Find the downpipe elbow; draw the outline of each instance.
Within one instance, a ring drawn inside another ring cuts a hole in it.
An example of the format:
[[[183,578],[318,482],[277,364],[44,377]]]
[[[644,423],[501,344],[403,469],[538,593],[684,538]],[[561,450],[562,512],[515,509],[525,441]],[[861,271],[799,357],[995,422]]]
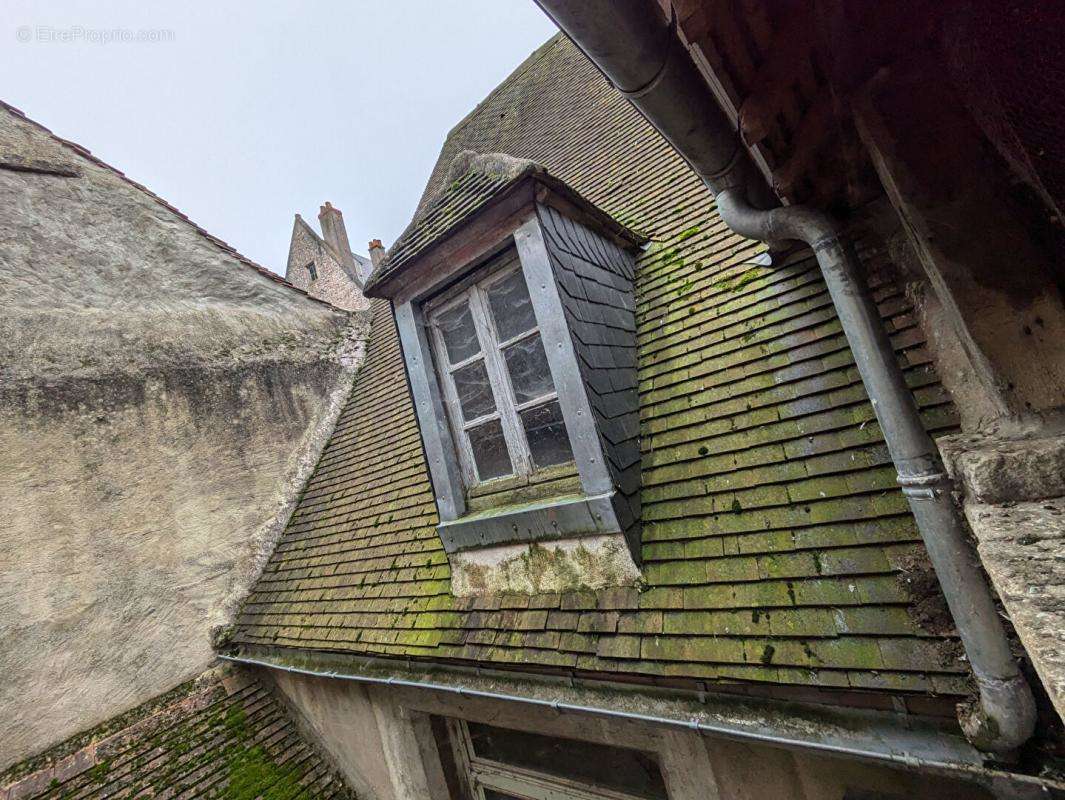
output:
[[[782,242],[798,242],[815,248],[819,242],[840,239],[838,225],[826,214],[805,206],[788,206],[762,210],[751,205],[747,198],[744,186],[738,182],[727,185],[708,181],[708,185],[715,192],[718,213],[729,228],[740,235],[753,239],[772,243],[780,249]]]
[[[958,704],[958,717],[964,735],[977,748],[985,752],[997,754],[1009,753],[1024,744],[1034,734],[1037,718],[1035,701],[1030,688],[1022,674],[1005,679],[998,679],[978,676],[979,697],[972,702]]]

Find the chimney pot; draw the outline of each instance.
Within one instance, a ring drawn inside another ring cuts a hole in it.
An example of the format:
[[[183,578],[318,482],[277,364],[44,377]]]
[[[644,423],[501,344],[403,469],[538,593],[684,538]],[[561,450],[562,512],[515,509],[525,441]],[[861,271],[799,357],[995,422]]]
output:
[[[368,246],[369,254],[373,268],[376,269],[383,259],[385,255],[385,250],[380,239],[374,239],[369,241]]]

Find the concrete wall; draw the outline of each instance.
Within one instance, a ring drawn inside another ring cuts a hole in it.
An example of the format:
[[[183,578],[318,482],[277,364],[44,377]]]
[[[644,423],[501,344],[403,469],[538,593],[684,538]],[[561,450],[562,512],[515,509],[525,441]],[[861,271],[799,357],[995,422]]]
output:
[[[286,280],[314,296],[345,310],[369,310],[369,302],[338,260],[336,255],[298,214],[294,224],[286,271]],[[307,266],[313,262],[318,277],[313,280]]]
[[[229,621],[239,599],[261,567],[332,425],[360,357],[363,322],[308,298],[251,267],[152,196],[23,118],[0,106],[0,508],[0,709],[0,769],[159,694],[206,669],[213,660],[210,630]]]
[[[478,698],[304,676],[271,671],[276,686],[302,719],[303,731],[330,755],[362,800],[449,800],[438,764],[439,754],[428,730],[427,715],[434,714],[488,723],[493,725],[655,752],[672,800],[841,800],[846,796],[942,800],[956,797],[977,800],[993,797],[984,788],[950,779],[889,768],[849,759],[832,758],[778,748],[733,742],[690,732],[622,720],[574,714]]]

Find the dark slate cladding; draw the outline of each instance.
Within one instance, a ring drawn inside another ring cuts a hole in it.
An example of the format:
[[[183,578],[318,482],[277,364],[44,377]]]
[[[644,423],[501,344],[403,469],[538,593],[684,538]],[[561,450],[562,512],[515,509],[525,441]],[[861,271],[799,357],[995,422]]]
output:
[[[615,503],[631,552],[639,554],[640,488],[640,432],[634,283],[635,267],[633,258],[614,243],[549,207],[539,205],[538,214],[582,374],[614,485],[618,488],[620,504]]]

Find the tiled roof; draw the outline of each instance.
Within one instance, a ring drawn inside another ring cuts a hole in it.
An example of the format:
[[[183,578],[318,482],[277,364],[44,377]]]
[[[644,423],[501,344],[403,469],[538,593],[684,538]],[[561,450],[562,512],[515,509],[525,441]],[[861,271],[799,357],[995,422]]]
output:
[[[541,168],[531,161],[518,159],[502,154],[478,154],[472,151],[464,151],[457,154],[450,163],[447,183],[419,212],[390,249],[386,259],[366,284],[370,288],[417,256],[448,232],[455,229],[507,187]]]
[[[242,675],[208,676],[101,726],[100,730],[72,738],[31,763],[16,765],[0,776],[0,797],[4,800],[89,800],[151,796],[175,799],[214,798],[221,800],[346,800],[353,795],[312,747],[301,738],[288,715],[267,689],[249,675]]]
[[[715,213],[712,197],[686,165],[566,39],[557,36],[542,47],[449,135],[426,192],[422,214],[430,213],[454,156],[462,151],[503,152],[538,162],[625,225],[652,234],[655,243],[639,257],[636,279],[641,419],[644,588],[527,596],[501,595],[461,601],[450,596],[449,566],[434,528],[437,518],[393,321],[387,303],[376,301],[367,359],[331,440],[280,543],[243,609],[234,643],[573,670],[662,679],[685,678],[955,694],[965,691],[967,674],[953,639],[925,621],[938,596],[913,595],[927,580],[924,551],[818,268],[808,253],[771,269],[759,265],[760,245],[731,235]],[[936,433],[954,429],[956,415],[934,372],[907,298],[894,284],[882,284],[874,295],[927,423]],[[886,264],[884,248],[866,242],[862,253],[873,271]]]

